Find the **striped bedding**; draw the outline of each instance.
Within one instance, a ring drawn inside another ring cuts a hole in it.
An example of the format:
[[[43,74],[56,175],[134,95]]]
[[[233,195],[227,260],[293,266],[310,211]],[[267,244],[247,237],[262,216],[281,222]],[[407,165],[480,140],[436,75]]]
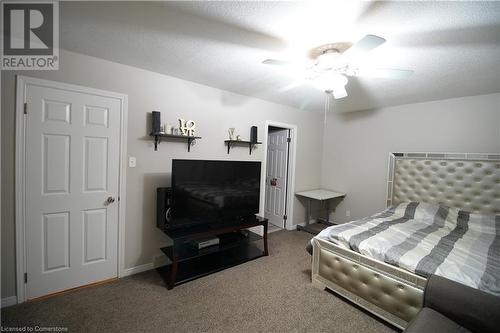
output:
[[[413,202],[406,202],[390,208],[378,214],[345,224],[329,227],[316,236],[353,250],[367,256],[399,267],[427,278],[431,274],[436,274],[478,289],[500,296],[500,215],[485,215],[463,211],[441,205]]]

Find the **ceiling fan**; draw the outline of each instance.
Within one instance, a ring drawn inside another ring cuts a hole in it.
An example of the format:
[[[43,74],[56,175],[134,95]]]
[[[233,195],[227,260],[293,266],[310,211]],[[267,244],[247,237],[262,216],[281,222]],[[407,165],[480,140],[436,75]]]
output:
[[[367,35],[354,44],[344,42],[327,44],[314,48],[309,52],[306,64],[294,64],[296,63],[281,60],[269,59],[264,60],[263,64],[270,65],[304,67],[305,73],[304,81],[313,83],[318,88],[331,95],[336,99],[347,97],[347,92],[345,88],[348,81],[348,76],[400,79],[409,77],[413,72],[413,70],[397,69],[360,67],[356,65],[356,61],[370,51],[383,44],[386,40],[381,37],[373,35]]]

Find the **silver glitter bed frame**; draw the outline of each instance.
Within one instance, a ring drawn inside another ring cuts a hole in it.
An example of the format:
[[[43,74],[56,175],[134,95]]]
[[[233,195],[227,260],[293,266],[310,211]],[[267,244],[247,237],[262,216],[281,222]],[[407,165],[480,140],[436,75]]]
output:
[[[386,207],[405,201],[417,201],[440,204],[471,211],[500,214],[500,154],[415,153],[391,153],[389,157]],[[317,287],[322,289],[327,288],[346,298],[399,328],[404,328],[421,308],[426,279],[402,269],[368,257],[330,242],[313,238],[312,283]]]

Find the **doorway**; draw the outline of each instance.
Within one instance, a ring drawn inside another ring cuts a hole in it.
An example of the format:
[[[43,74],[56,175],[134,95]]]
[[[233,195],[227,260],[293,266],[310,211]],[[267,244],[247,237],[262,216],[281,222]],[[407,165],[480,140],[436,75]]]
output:
[[[126,125],[126,95],[45,80],[19,76],[17,93],[16,200],[16,234],[18,303],[19,302],[118,277],[122,266],[124,215],[124,191],[125,171],[123,162]]]
[[[264,216],[269,219],[270,230],[291,229],[292,221],[291,217],[293,209],[293,166],[295,162],[295,150],[296,126],[292,125],[274,122],[269,121],[266,125],[265,132],[266,155],[264,166],[265,173],[264,180]]]

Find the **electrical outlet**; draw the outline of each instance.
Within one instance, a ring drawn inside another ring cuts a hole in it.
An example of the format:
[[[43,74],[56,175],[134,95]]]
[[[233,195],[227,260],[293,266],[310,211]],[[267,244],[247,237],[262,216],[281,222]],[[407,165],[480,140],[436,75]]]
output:
[[[346,217],[350,217],[351,215],[351,214],[350,210],[346,210]]]
[[[131,168],[135,168],[136,166],[136,157],[131,157],[133,156],[129,157],[129,167]]]

